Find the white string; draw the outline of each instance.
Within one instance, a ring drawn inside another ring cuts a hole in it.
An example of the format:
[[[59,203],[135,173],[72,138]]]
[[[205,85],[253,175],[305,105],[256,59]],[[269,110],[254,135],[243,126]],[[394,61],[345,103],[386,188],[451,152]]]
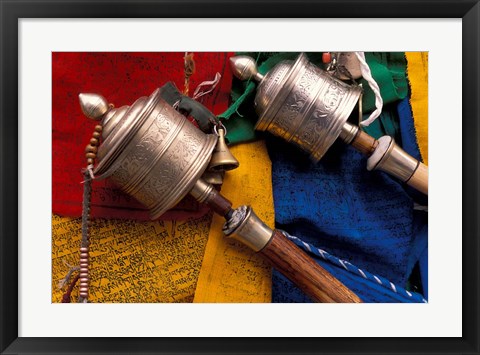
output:
[[[360,63],[360,67],[363,78],[367,81],[370,87],[375,95],[375,103],[376,109],[370,114],[369,118],[361,122],[361,126],[368,126],[381,114],[383,106],[383,100],[381,96],[379,87],[378,85],[372,76],[371,71],[366,61],[364,52],[354,52]]]
[[[193,95],[193,99],[196,100],[201,97],[213,91],[216,87],[220,81],[221,77],[221,74],[217,72],[215,76],[214,80],[209,81],[205,81],[199,84],[195,90]],[[200,91],[203,86],[211,86],[209,90],[205,91]]]
[[[69,264],[70,268],[66,275],[63,279],[59,280],[58,285],[58,289],[62,289],[69,281],[73,272],[80,270],[80,266],[70,266]]]
[[[93,179],[94,181],[95,177],[93,173],[94,164],[93,166],[93,164],[89,164],[86,169],[88,172],[92,181]],[[85,180],[84,180],[79,183],[83,184],[87,181]],[[83,170],[82,168],[82,175],[85,171],[84,168]]]
[[[89,164],[87,167],[87,171],[88,171],[91,178],[93,181],[95,178],[95,177],[93,173],[93,166],[94,168],[93,164]]]

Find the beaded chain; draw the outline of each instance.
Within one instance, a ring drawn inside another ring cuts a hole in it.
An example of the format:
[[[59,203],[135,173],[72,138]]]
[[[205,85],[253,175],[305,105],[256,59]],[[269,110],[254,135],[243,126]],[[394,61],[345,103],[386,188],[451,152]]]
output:
[[[90,214],[91,192],[91,183],[93,179],[93,168],[95,161],[98,148],[99,142],[103,128],[101,125],[96,125],[89,143],[85,149],[85,156],[88,164],[87,168],[84,172],[84,186],[82,216],[82,236],[80,248],[80,270],[79,279],[80,283],[79,302],[86,303],[88,299],[89,289],[89,243],[89,234],[91,225]]]

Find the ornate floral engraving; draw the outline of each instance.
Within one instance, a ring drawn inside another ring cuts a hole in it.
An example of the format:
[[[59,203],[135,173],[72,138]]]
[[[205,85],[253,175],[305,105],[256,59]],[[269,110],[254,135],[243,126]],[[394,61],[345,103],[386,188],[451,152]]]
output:
[[[148,158],[152,156],[152,152],[154,152],[164,141],[171,129],[171,124],[170,119],[161,112],[155,117],[155,118],[151,126],[146,134],[142,137],[141,141],[137,144],[133,153],[132,159],[144,162],[148,160]]]
[[[313,69],[309,65],[290,95],[286,99],[280,111],[277,115],[274,122],[274,128],[272,133],[282,136],[291,130],[292,126],[302,113],[305,106],[311,99],[310,97],[319,78]]]
[[[341,101],[345,94],[345,89],[341,87],[344,84],[333,78],[327,78],[325,83],[328,85],[323,96],[318,97],[312,112],[306,117],[301,130],[298,134],[298,140],[302,146],[303,149],[310,152],[323,142],[327,136],[331,133],[330,131],[334,125],[337,115],[336,111]]]
[[[162,144],[170,132],[172,125],[171,118],[167,117],[162,109],[162,111],[158,113],[149,129],[141,139],[140,142],[135,145],[134,149],[128,148],[126,149],[131,149],[131,154],[128,154],[123,160],[115,172],[113,178],[118,185],[125,188],[139,172],[147,166],[148,161],[150,161],[155,154],[155,150]]]
[[[151,208],[158,204],[167,197],[168,194],[174,192],[175,188],[192,163],[192,159],[201,147],[202,141],[199,131],[189,130],[191,131],[184,130],[179,135],[171,147],[169,147],[168,154],[162,159],[162,163],[152,171],[150,172],[148,180],[137,197],[141,201]]]
[[[341,100],[345,93],[345,91],[340,85],[337,81],[333,81],[328,88],[326,93],[323,99],[323,104],[324,108],[327,113],[330,112],[334,111],[338,106],[339,105]]]
[[[112,178],[116,184],[120,187],[124,187],[126,185],[130,178],[130,174],[128,169],[124,168],[123,165],[117,169],[112,177]]]

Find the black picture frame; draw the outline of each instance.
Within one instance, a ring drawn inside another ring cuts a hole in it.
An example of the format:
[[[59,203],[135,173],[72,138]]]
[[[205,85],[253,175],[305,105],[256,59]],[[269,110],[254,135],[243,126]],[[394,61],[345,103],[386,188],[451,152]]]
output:
[[[73,353],[77,354],[110,353],[159,353],[164,354],[205,353],[246,354],[257,353],[329,353],[358,354],[362,353],[403,354],[414,353],[479,354],[479,248],[478,235],[479,123],[479,81],[480,6],[477,0],[373,0],[301,1],[287,0],[234,1],[220,0],[196,1],[191,0],[149,1],[90,1],[86,0],[68,1],[45,0],[33,1],[0,0],[1,32],[0,54],[1,80],[0,113],[0,207],[0,352],[7,354]],[[463,210],[462,279],[463,283],[462,338],[214,338],[18,338],[18,139],[18,19],[23,18],[112,18],[196,17],[225,18],[251,17],[266,18],[310,18],[314,17],[365,18],[462,18],[462,58],[463,174]]]

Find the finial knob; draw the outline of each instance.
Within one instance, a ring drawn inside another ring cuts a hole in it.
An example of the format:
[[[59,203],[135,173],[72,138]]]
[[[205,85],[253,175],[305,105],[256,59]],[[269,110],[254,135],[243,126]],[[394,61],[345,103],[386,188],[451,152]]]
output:
[[[80,93],[79,96],[80,105],[83,112],[87,117],[96,120],[101,120],[104,114],[109,110],[109,106],[107,100],[102,96],[97,94],[87,93]]]
[[[230,58],[230,62],[232,70],[234,74],[238,79],[242,80],[246,80],[253,79],[259,82],[263,79],[263,75],[258,72],[256,64],[253,58],[246,56],[235,56]]]

